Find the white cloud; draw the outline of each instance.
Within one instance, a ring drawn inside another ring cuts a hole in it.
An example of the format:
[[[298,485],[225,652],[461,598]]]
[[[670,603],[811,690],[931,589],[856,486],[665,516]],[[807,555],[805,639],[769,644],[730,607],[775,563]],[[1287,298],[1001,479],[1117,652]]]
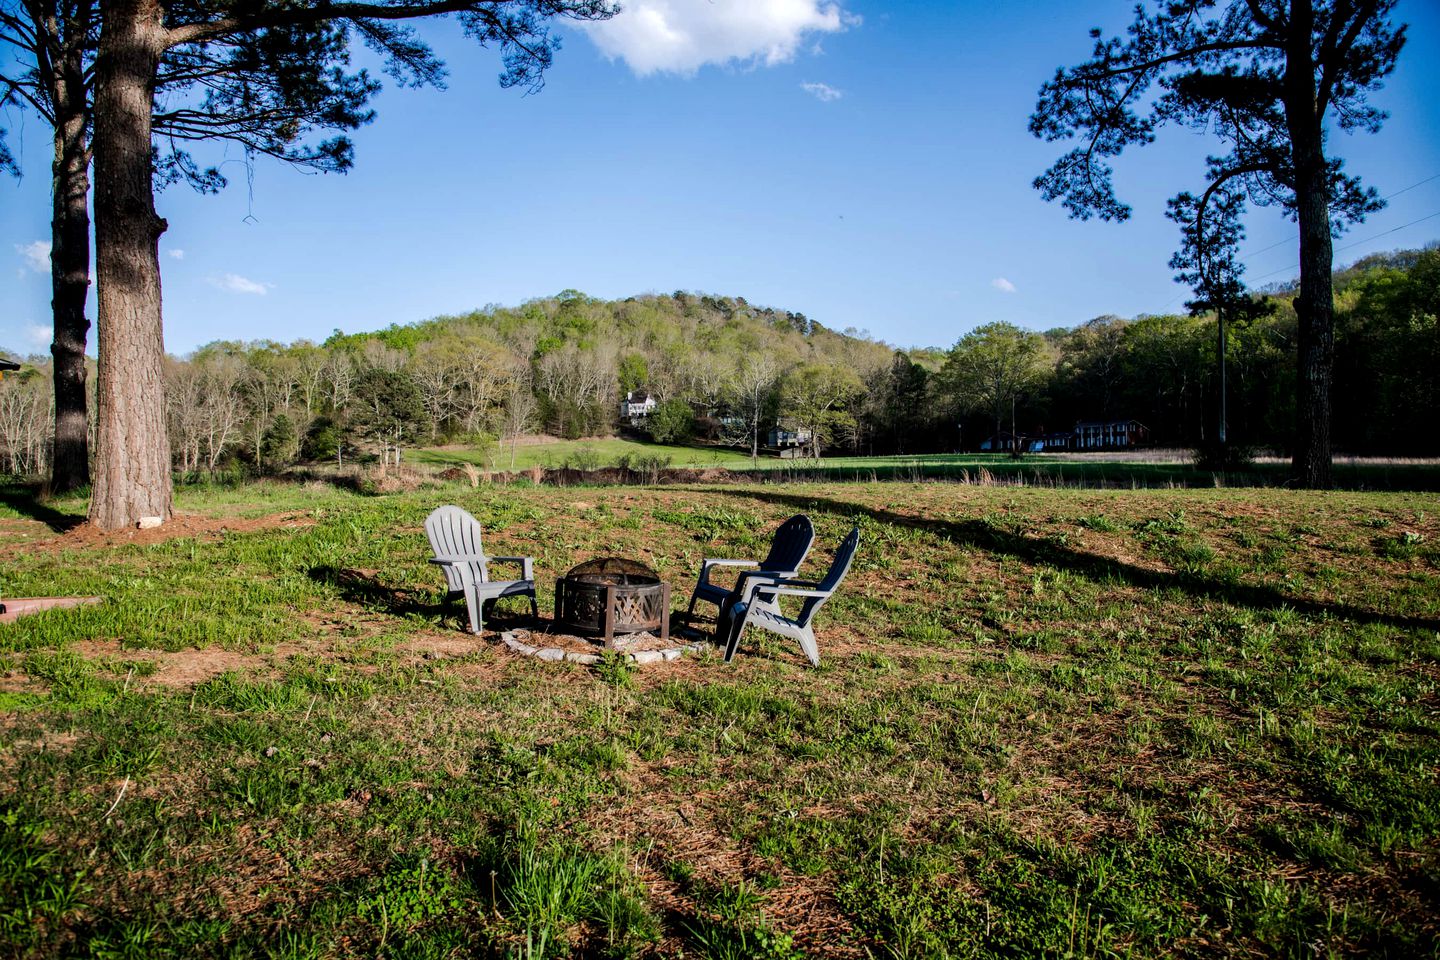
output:
[[[838,32],[860,23],[860,17],[846,13],[839,4],[825,0],[627,0],[621,12],[610,20],[584,24],[584,28],[603,53],[612,59],[623,59],[635,74],[643,76],[659,72],[691,74],[704,65],[732,63],[775,65],[792,60],[807,39],[818,34]]]
[[[53,332],[51,328],[43,325],[32,323],[27,323],[24,330],[25,337],[30,344],[38,348],[47,347],[51,344]]]
[[[801,84],[802,89],[811,94],[822,102],[830,102],[840,99],[844,96],[843,91],[820,82],[805,82]]]
[[[178,249],[172,249],[167,251],[167,255],[174,260],[183,260],[185,257],[185,250],[176,248]]]
[[[218,278],[210,278],[209,282],[217,288],[231,293],[261,295],[266,295],[274,285],[268,283],[258,282],[233,273],[228,273]]]
[[[49,241],[38,240],[28,244],[16,244],[15,249],[24,262],[26,267],[33,272],[49,274],[51,270],[51,264],[50,257],[52,245]]]
[[[996,277],[991,281],[991,285],[995,288],[1005,293],[1017,293],[1017,288],[1013,283],[1004,277]]]

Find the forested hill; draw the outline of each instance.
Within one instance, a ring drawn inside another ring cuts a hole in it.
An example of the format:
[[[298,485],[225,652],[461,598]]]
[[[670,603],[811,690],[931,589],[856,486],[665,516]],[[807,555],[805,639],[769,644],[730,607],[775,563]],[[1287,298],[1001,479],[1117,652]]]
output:
[[[336,333],[324,343],[325,348],[364,349],[373,342],[411,354],[424,344],[456,338],[488,340],[517,357],[537,360],[569,349],[588,354],[603,367],[614,362],[622,392],[645,387],[666,398],[693,387],[703,394],[720,392],[719,382],[746,355],[768,352],[786,365],[810,362],[846,364],[859,371],[888,363],[893,349],[852,328],[838,333],[800,313],[752,305],[745,298],[687,293],[647,294],[614,301],[595,299],[573,289],[553,296],[531,300],[518,307],[489,306],[481,310],[357,334]]]
[[[800,313],[752,305],[743,297],[714,296],[680,291],[670,294],[646,294],[613,301],[599,300],[572,289],[512,307],[493,305],[464,315],[444,316],[416,323],[397,324],[375,332],[348,334],[337,331],[324,345],[328,347],[354,347],[372,339],[409,352],[422,342],[458,330],[483,333],[521,354],[544,353],[570,342],[587,349],[606,343],[643,352],[660,349],[683,354],[686,343],[712,350],[730,351],[765,344],[823,356],[848,349],[846,341],[870,338],[851,329],[839,334]]]
[[[560,434],[576,436],[610,431],[617,400],[629,391],[643,390],[661,400],[686,400],[701,412],[722,408],[748,358],[765,357],[770,382],[787,370],[813,365],[846,370],[860,378],[890,363],[892,348],[851,331],[838,334],[800,313],[753,305],[743,298],[675,292],[604,301],[570,290],[515,307],[490,306],[482,310],[358,334],[335,333],[323,347],[382,357],[387,350],[444,364],[457,354],[484,353],[506,368],[525,367],[540,406],[537,413],[544,426]]]

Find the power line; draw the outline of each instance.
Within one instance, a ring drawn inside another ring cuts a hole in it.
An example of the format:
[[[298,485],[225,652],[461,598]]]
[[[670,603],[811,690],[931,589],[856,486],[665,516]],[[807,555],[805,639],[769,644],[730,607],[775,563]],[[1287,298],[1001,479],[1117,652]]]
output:
[[[1440,210],[1428,215],[1391,229],[1334,249],[1332,255],[1361,245],[1434,218],[1440,215]],[[1253,279],[1257,281],[1280,274],[1298,270],[1300,266],[1296,265],[1288,266]]]
[[[1352,248],[1428,220],[1440,215],[1440,211],[1431,214],[1411,222],[1333,250],[1332,255]],[[1386,201],[1440,178],[1440,173],[1436,173],[1381,198]],[[1277,247],[1297,242],[1299,237],[1297,236],[1284,239],[1253,252],[1241,260],[1242,264],[1251,261],[1261,254]],[[1284,267],[1261,276],[1249,279],[1253,282],[1299,269],[1297,265]],[[1160,309],[1167,310],[1185,294],[1178,295]]]
[[[1379,238],[1433,218],[1440,215],[1440,210],[1433,213],[1408,223],[1336,249],[1334,252],[1341,252],[1370,241]]]
[[[1381,199],[1388,200],[1392,198],[1431,181],[1436,179],[1440,179],[1440,172],[1425,179],[1393,193]]]
[[[1381,198],[1382,203],[1432,181],[1440,178],[1440,173],[1437,173],[1392,193]],[[1255,251],[1247,256],[1241,262],[1246,263],[1263,253],[1281,246],[1297,242],[1298,235],[1287,238]]]

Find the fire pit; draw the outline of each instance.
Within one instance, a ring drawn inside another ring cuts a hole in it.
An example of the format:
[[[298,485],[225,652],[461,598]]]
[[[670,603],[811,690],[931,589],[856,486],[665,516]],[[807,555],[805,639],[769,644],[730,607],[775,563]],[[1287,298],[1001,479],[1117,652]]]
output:
[[[662,640],[669,640],[669,585],[661,581],[659,575],[643,563],[616,557],[603,557],[577,565],[556,582],[555,622],[576,632],[602,636],[607,647],[616,647],[615,636],[658,630]]]

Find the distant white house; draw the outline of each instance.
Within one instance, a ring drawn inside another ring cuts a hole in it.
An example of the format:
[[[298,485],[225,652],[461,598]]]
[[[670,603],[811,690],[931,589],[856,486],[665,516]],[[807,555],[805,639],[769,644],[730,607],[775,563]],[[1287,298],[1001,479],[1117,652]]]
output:
[[[629,391],[620,405],[620,415],[623,419],[634,420],[646,417],[658,406],[654,398],[644,391]]]

